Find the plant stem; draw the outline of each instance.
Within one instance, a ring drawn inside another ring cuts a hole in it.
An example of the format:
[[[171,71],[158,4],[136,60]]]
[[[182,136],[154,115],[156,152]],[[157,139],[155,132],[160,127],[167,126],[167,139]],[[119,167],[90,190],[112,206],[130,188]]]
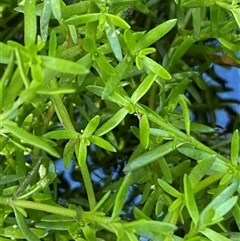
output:
[[[71,121],[68,113],[64,104],[63,105],[62,97],[59,95],[53,95],[52,99],[53,105],[54,103],[55,110],[61,123],[64,127],[65,129],[75,131],[75,129]],[[49,82],[49,85],[52,90],[58,89],[58,85],[56,79],[54,79]]]
[[[62,97],[59,95],[54,95],[52,98],[52,99],[55,109],[56,112],[60,121],[65,128],[66,129],[70,130],[75,131],[75,129],[71,121],[68,113],[62,101]],[[95,207],[96,203],[94,192],[92,184],[91,179],[86,162],[80,166],[80,167],[87,193],[89,201],[90,210],[91,210]],[[57,89],[58,87],[56,79],[54,79],[50,81],[49,85],[51,89]],[[78,151],[76,151],[76,156],[78,156]]]

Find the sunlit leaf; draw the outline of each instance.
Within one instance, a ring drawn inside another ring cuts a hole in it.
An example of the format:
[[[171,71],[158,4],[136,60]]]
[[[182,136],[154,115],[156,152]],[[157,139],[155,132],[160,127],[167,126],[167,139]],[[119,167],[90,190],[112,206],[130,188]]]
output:
[[[128,112],[128,110],[124,107],[118,111],[106,122],[95,132],[95,135],[100,136],[104,135],[105,134],[114,128],[124,119]]]
[[[43,41],[46,41],[48,36],[48,25],[51,18],[52,11],[51,6],[51,1],[49,0],[45,0],[43,4],[43,8],[42,13],[40,17],[40,28],[41,34]]]
[[[90,142],[104,149],[109,151],[116,152],[116,151],[115,147],[110,144],[109,142],[98,136],[95,136],[93,135],[88,138]]]
[[[156,74],[152,73],[150,73],[150,74],[146,76],[146,78],[142,81],[138,87],[134,92],[131,97],[131,100],[133,104],[137,103],[140,98],[141,100],[141,97],[145,95],[148,90],[149,90],[153,83],[156,77],[157,77]]]
[[[5,120],[2,124],[5,129],[12,134],[21,140],[25,141],[25,142],[35,146],[46,151],[52,155],[56,157],[60,157],[60,156],[57,151],[50,146],[47,142],[43,141],[40,137],[33,135],[25,130],[17,126],[17,124],[11,121],[7,120]]]
[[[132,182],[132,174],[130,171],[124,178],[123,182],[120,187],[117,194],[115,204],[113,208],[112,217],[112,219],[114,219],[118,218],[121,211],[123,207],[126,196],[129,188]]]
[[[97,21],[99,17],[100,14],[98,13],[91,13],[87,14],[83,14],[79,16],[75,16],[64,21],[68,24],[78,25],[81,24],[91,22]]]
[[[149,123],[148,118],[146,114],[143,114],[140,118],[139,122],[140,136],[140,142],[144,149],[147,149],[149,145]]]
[[[157,63],[153,60],[152,59],[145,56],[143,59],[143,64],[145,68],[149,70],[153,73],[164,79],[168,79],[167,80],[171,79],[171,76],[169,72],[163,67],[159,64]]]
[[[209,228],[206,228],[200,231],[200,232],[207,237],[212,241],[217,241],[215,240],[224,241],[231,241],[231,240],[225,237],[219,233]]]
[[[233,134],[231,144],[231,159],[233,164],[236,165],[238,164],[239,154],[239,149],[240,149],[239,147],[240,143],[239,139],[238,130],[236,129]]]
[[[119,62],[122,61],[122,52],[118,37],[118,35],[114,26],[111,22],[107,22],[105,25],[105,32],[112,49],[115,56]]]
[[[59,72],[72,74],[77,75],[84,75],[88,73],[89,71],[83,66],[74,62],[58,58],[56,58],[48,56],[41,56],[42,62],[44,66],[45,67]]]
[[[194,166],[189,175],[189,179],[191,183],[192,187],[193,188],[197,187],[196,186],[199,182],[207,173],[211,168],[214,162],[215,162],[216,156],[212,155],[207,157],[202,160],[199,160],[197,165]]]
[[[161,179],[158,179],[158,183],[163,190],[173,196],[179,198],[177,197],[181,197],[181,193],[178,191],[173,187],[169,184]]]
[[[36,37],[37,31],[37,22],[35,12],[35,0],[29,0],[25,2],[24,7],[24,31],[25,29],[24,37],[24,41],[26,46],[29,46],[35,44]]]
[[[148,47],[154,43],[162,37],[172,29],[175,25],[177,21],[176,19],[171,19],[159,25],[148,32],[142,37],[141,37],[137,43],[136,50],[137,51],[139,51],[143,49],[144,48]]]
[[[160,146],[145,153],[137,157],[130,162],[124,167],[124,171],[126,172],[134,170],[146,165],[147,165],[161,157],[164,156],[169,153],[173,150],[173,142],[171,141]]]
[[[199,221],[199,214],[197,205],[195,199],[192,187],[190,180],[186,174],[184,176],[184,194],[186,206],[191,217],[195,225],[197,226]]]
[[[56,130],[58,131],[53,131],[49,132],[44,135],[45,138],[56,139],[65,139],[76,138],[78,137],[78,133],[70,130]]]
[[[73,159],[74,149],[75,151],[75,146],[77,142],[77,140],[75,139],[70,139],[67,143],[64,148],[63,155],[63,159],[64,167],[67,168],[68,168],[70,164],[72,159]]]
[[[96,116],[92,118],[86,127],[84,131],[82,136],[85,138],[89,138],[93,133],[96,129],[99,124],[100,120],[100,116],[98,115],[96,115]]]
[[[51,7],[53,15],[57,20],[60,20],[61,18],[61,13],[60,0],[51,0],[50,3],[51,3]]]
[[[160,157],[162,158],[159,158],[159,165],[163,174],[164,178],[170,183],[172,183],[173,179],[171,171],[167,162],[165,158],[164,157]]]
[[[184,118],[185,128],[187,135],[190,135],[190,116],[189,109],[186,102],[185,97],[184,95],[179,95],[179,103],[182,109],[183,114]]]

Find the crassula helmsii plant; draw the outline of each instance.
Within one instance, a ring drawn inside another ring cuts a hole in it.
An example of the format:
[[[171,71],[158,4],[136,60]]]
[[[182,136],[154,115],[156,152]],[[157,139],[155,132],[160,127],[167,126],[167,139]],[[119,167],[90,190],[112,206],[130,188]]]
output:
[[[174,1],[148,1],[108,0],[74,1],[69,6],[59,0],[5,1],[25,16],[22,21],[24,28],[22,43],[11,40],[0,42],[1,81],[0,90],[0,141],[1,160],[0,199],[0,240],[27,240],[31,241],[48,240],[107,241],[122,240],[126,241],[147,240],[159,241],[163,240],[216,241],[239,240],[240,216],[239,183],[240,179],[238,122],[235,122],[229,146],[221,147],[221,140],[216,139],[218,145],[213,148],[208,142],[215,134],[214,109],[219,107],[219,102],[201,76],[220,56],[223,63],[238,66],[240,14],[239,1],[192,0]],[[60,198],[61,183],[57,177],[54,162],[60,158],[66,169],[73,161],[78,168],[75,173],[80,179],[84,190],[80,195],[73,191],[64,198]],[[106,168],[116,165],[120,158],[124,167],[118,178],[106,178],[101,186],[93,177],[93,166]],[[205,115],[200,115],[198,106],[205,108]],[[138,201],[129,203],[129,198],[138,196]],[[194,120],[193,113],[200,118]],[[134,187],[138,194],[134,194]]]

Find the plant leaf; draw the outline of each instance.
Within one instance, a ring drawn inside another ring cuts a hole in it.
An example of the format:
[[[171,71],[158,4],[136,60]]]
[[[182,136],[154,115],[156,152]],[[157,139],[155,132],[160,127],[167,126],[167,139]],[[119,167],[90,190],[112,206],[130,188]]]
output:
[[[123,170],[124,172],[128,172],[139,168],[149,164],[150,163],[165,155],[169,153],[173,150],[173,142],[171,141],[168,142],[162,145],[161,146],[147,152],[137,157],[130,162],[125,166]]]
[[[75,75],[84,75],[88,73],[89,71],[83,66],[77,63],[62,59],[48,56],[41,56],[42,62],[42,63],[46,68],[54,70],[59,72],[72,74]]]
[[[177,19],[171,19],[159,25],[148,32],[142,37],[141,37],[137,43],[136,47],[136,51],[139,51],[147,47],[148,47],[154,43],[162,37],[172,29],[175,25],[177,21]]]
[[[90,142],[104,149],[112,152],[116,152],[116,151],[115,147],[110,144],[109,142],[98,136],[93,135],[88,138]]]
[[[46,141],[43,141],[40,137],[33,135],[32,134],[17,126],[17,124],[9,120],[4,120],[2,124],[5,129],[12,134],[21,140],[25,141],[25,142],[35,146],[46,151],[50,154],[54,156],[59,158],[60,156],[57,151],[50,146]]]
[[[101,136],[112,130],[114,128],[123,120],[128,113],[128,110],[124,107],[119,110],[105,123],[95,132],[95,135],[100,136]]]
[[[196,227],[198,225],[199,219],[199,215],[198,208],[196,204],[196,202],[194,196],[193,190],[189,179],[187,175],[185,173],[184,178],[184,194],[186,206],[191,217]]]

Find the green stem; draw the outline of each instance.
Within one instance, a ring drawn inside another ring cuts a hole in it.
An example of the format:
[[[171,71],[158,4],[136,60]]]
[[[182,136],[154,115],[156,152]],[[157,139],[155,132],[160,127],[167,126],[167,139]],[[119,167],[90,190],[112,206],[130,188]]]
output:
[[[81,171],[83,178],[84,182],[88,197],[89,202],[90,210],[93,210],[96,205],[96,201],[94,192],[90,176],[88,168],[86,162],[85,163],[81,165]]]
[[[70,130],[75,131],[75,129],[71,121],[68,113],[62,101],[62,97],[59,95],[55,95],[52,97],[52,101],[54,105],[55,109],[56,112],[60,121],[65,128],[66,129]],[[94,192],[92,184],[91,179],[86,162],[80,166],[80,167],[87,193],[89,201],[90,210],[91,210],[95,207],[96,203]],[[58,87],[56,79],[54,79],[50,81],[49,85],[51,89],[57,89]],[[78,150],[76,150],[76,156],[78,156]]]
[[[0,197],[0,205],[7,205],[11,206],[20,207],[28,209],[39,210],[37,211],[42,211],[50,213],[57,214],[74,218],[76,218],[76,211],[71,209],[67,209],[62,207],[50,205],[48,204],[40,203],[24,200],[19,200],[17,199],[15,200],[8,197]]]
[[[210,148],[200,142],[193,137],[186,134],[182,132],[173,126],[169,123],[168,123],[159,116],[156,116],[150,113],[148,115],[149,120],[150,120],[157,124],[163,129],[168,131],[188,142],[192,144],[195,147],[210,154],[217,155],[215,156],[227,163],[231,162],[230,161],[230,160],[216,152]]]
[[[20,207],[26,209],[30,209],[39,211],[43,211],[49,213],[65,216],[70,217],[74,219],[77,219],[77,211],[72,209],[68,209],[63,207],[42,203],[39,203],[31,201],[23,200],[13,199],[9,197],[4,197],[0,196],[0,205],[7,206],[16,207]],[[86,222],[93,222],[97,223],[101,226],[101,223],[106,225],[112,221],[112,219],[113,218],[104,216],[102,213],[85,212],[81,213],[81,219]]]
[[[64,127],[65,129],[75,131],[75,129],[71,121],[68,113],[64,104],[63,105],[62,97],[59,95],[53,95],[52,99],[53,105],[54,103],[55,110],[61,123]],[[54,90],[57,89],[58,89],[58,85],[56,79],[54,79],[49,82],[49,87]]]

